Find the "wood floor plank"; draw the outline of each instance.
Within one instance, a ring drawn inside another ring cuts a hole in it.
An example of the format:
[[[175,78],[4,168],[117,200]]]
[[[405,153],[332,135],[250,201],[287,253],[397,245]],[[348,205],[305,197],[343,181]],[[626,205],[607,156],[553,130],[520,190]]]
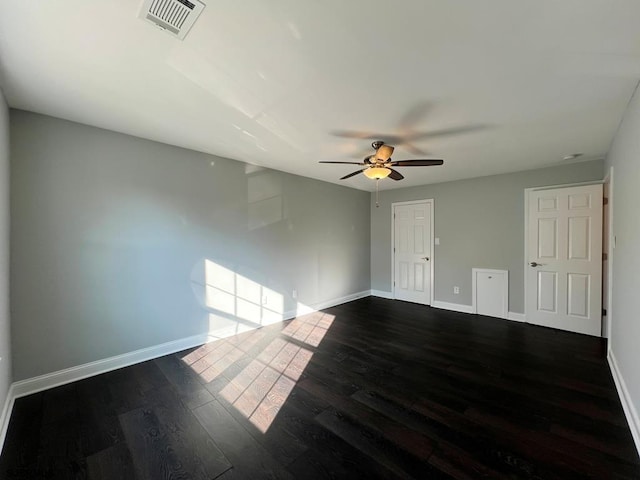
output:
[[[372,462],[370,458],[352,445],[321,425],[305,410],[300,410],[292,404],[288,404],[280,412],[279,421],[283,427],[307,444],[310,448],[287,468],[298,478],[336,478],[391,479],[402,478],[395,473],[376,462]]]
[[[123,435],[114,404],[114,400],[106,375],[99,375],[76,382],[78,402],[81,407],[77,412],[77,422],[81,424],[83,431],[81,435],[82,451],[87,457],[124,441]]]
[[[215,478],[229,469],[231,465],[215,443],[196,420],[192,413],[181,404],[181,400],[171,386],[155,391],[153,404],[120,415],[120,420],[127,444],[130,450],[138,477],[142,480],[154,480],[179,478],[205,480]]]
[[[136,480],[138,479],[129,450],[124,443],[120,443],[89,456],[87,458],[88,480],[110,480],[119,479]]]
[[[251,436],[217,400],[214,400],[195,409],[194,414],[201,424],[232,464],[234,471],[229,474],[232,478],[241,472],[244,478],[294,479],[292,475],[280,464],[257,442]]]
[[[39,447],[39,440],[43,411],[43,391],[26,397],[16,399],[9,423],[6,437],[0,459],[0,478],[14,479],[29,478],[29,472],[32,471],[37,462],[37,458]]]
[[[194,408],[204,404],[213,399],[212,395],[209,393],[203,385],[204,381],[199,376],[199,374],[182,361],[179,355],[174,354],[155,359],[154,362],[159,368],[179,394],[189,408]]]
[[[406,453],[384,437],[373,432],[352,418],[331,407],[316,417],[317,422],[371,458],[393,472],[397,477],[406,479],[417,478],[424,478],[445,479],[450,477],[444,473],[434,468],[430,465]]]
[[[76,415],[76,411],[69,411],[63,416],[56,416],[56,421],[44,423],[40,431],[39,450],[35,478],[40,477],[50,479],[87,479],[86,457],[81,450],[82,443],[81,439],[82,425],[74,421]]]

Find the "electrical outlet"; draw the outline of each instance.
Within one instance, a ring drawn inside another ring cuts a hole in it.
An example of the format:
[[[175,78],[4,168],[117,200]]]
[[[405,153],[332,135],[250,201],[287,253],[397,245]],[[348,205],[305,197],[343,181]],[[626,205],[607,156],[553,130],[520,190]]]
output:
[[[453,291],[453,293],[457,295],[458,294],[460,293],[460,289],[459,286],[454,286]]]

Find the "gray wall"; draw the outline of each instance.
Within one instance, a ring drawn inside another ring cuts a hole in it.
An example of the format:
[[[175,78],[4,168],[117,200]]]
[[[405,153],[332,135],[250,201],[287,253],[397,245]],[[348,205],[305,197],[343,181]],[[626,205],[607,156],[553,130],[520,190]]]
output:
[[[11,368],[10,327],[9,300],[9,111],[2,91],[0,88],[0,414],[4,405],[9,388],[12,381]]]
[[[636,414],[640,413],[640,349],[638,345],[640,334],[640,214],[639,207],[640,201],[640,93],[636,90],[613,143],[606,164],[613,166],[612,225],[617,242],[613,250],[612,263],[613,270],[612,281],[611,337],[609,346],[614,356],[629,393],[631,401],[635,408]],[[636,425],[635,429],[640,429],[640,425]]]
[[[12,221],[12,253],[11,262],[14,377],[19,380],[154,345],[209,332],[215,337],[256,326],[262,321],[251,313],[266,308],[271,317],[295,311],[298,302],[308,306],[370,289],[370,226],[368,193],[237,162],[45,116],[11,110]],[[229,275],[236,273],[246,292],[231,292],[243,306],[236,312],[227,310]],[[207,261],[212,268],[214,279],[204,273]]]
[[[372,289],[391,292],[392,265],[391,252],[391,203],[421,199],[434,199],[434,235],[440,239],[440,245],[435,247],[435,300],[467,305],[472,304],[472,268],[489,268],[509,270],[509,311],[524,313],[524,188],[597,180],[603,179],[603,161],[591,161],[549,168],[380,192],[378,209],[375,205],[375,194],[371,201],[371,255]],[[460,294],[453,295],[453,286],[460,286]]]

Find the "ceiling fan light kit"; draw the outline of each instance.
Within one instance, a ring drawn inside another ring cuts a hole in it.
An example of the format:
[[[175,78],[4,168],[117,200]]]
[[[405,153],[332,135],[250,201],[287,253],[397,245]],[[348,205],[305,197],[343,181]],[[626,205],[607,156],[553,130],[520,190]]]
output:
[[[376,180],[383,179],[389,176],[391,172],[391,169],[381,166],[373,166],[368,168],[363,171],[364,175],[370,179],[374,179]]]

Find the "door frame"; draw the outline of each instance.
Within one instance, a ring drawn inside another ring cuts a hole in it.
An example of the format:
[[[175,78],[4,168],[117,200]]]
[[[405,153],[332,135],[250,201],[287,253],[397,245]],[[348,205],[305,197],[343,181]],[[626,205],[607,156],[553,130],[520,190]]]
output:
[[[551,185],[527,188],[524,189],[524,250],[523,267],[524,293],[523,297],[525,322],[530,323],[528,317],[529,313],[527,310],[527,295],[528,289],[527,272],[527,268],[529,265],[528,258],[529,252],[528,248],[529,218],[530,193],[537,191],[541,191],[553,189],[565,188],[603,184],[604,180],[595,180],[593,181],[583,182],[567,184]]]
[[[394,249],[395,241],[395,207],[397,206],[415,204],[427,204],[430,214],[430,245],[431,255],[429,263],[430,291],[430,301],[427,305],[431,306],[434,302],[434,270],[435,254],[434,215],[434,199],[422,199],[420,200],[416,200],[391,203],[391,273],[392,299],[396,299],[395,274],[395,253]]]
[[[614,225],[614,207],[613,203],[614,189],[614,167],[610,166],[609,170],[606,174],[603,180],[603,184],[608,184],[608,203],[606,206],[608,209],[608,232],[605,232],[608,238],[607,265],[607,304],[605,307],[607,312],[606,319],[606,331],[604,336],[608,339],[608,348],[611,349],[611,336],[613,313],[613,260],[615,244]]]

